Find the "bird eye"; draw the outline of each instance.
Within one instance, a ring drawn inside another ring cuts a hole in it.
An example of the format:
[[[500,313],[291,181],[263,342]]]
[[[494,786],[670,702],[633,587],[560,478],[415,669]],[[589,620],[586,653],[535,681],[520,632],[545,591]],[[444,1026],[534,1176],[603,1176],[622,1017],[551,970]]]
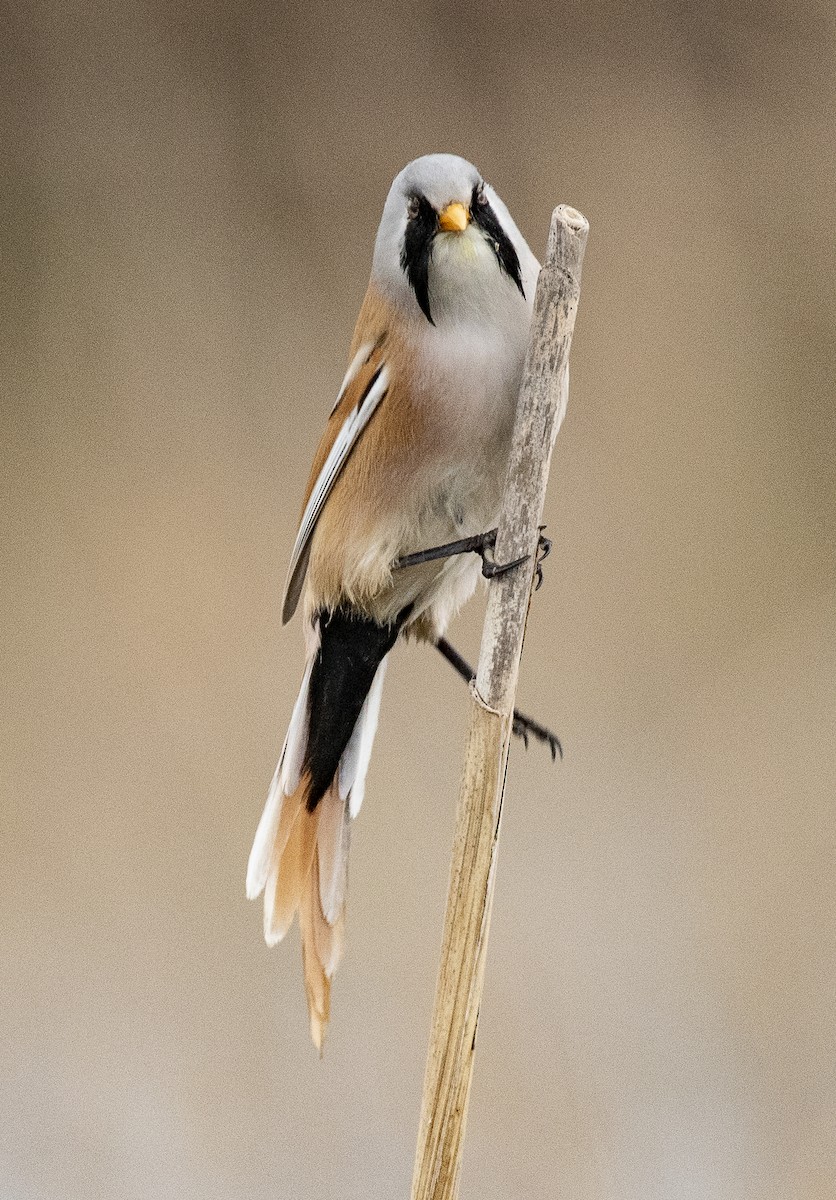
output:
[[[476,193],[476,201],[477,205],[484,206],[488,204],[488,199],[484,191],[483,187],[479,187]]]
[[[420,209],[420,202],[418,197],[413,196],[408,199],[407,209],[408,217],[412,219],[418,216]]]

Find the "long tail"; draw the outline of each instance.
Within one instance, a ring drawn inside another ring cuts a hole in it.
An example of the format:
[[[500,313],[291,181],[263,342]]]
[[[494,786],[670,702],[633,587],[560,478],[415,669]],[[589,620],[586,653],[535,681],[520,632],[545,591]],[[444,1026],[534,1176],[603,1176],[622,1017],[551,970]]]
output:
[[[270,946],[282,940],[299,910],[305,985],[313,1044],[321,1051],[329,1018],[330,985],[343,951],[349,828],[362,803],[366,775],[378,719],[387,654],[395,642],[406,613],[393,625],[381,626],[353,610],[340,609],[317,616],[302,684],[249,858],[246,891],[251,900],[264,891],[264,938]]]

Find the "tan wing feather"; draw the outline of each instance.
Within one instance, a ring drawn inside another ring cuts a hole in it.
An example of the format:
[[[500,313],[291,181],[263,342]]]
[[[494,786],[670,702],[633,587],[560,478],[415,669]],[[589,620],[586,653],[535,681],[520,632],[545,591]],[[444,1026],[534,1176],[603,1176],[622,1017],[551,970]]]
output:
[[[429,421],[426,409],[411,388],[415,373],[414,349],[403,335],[402,318],[370,285],[359,316],[351,352],[368,343],[374,348],[348,383],[327,425],[313,462],[302,508],[302,518],[290,566],[283,607],[283,621],[287,621],[297,606],[307,574],[316,575],[315,608],[337,604],[345,591],[351,595],[353,579],[345,579],[343,569],[361,545],[368,546],[370,531],[384,513],[396,512],[398,498],[422,461],[429,460],[443,448],[443,433],[438,422]],[[360,429],[336,472],[325,469],[336,444],[376,371],[385,372],[385,398],[379,401],[369,422]],[[317,513],[315,521],[309,521],[311,506]],[[373,590],[379,580],[371,580]]]
[[[273,885],[275,889],[268,926],[268,909],[265,905],[265,937],[271,945],[283,938],[290,926],[302,899],[311,871],[316,840],[318,812],[309,813],[304,800],[307,790],[307,780],[303,780],[293,797],[287,798],[286,806],[295,812],[289,819],[290,827],[285,846],[281,852]]]
[[[288,621],[298,605],[310,557],[310,542],[323,508],[348,459],[363,436],[378,404],[382,402],[391,382],[391,371],[387,363],[387,347],[390,319],[389,309],[370,287],[361,309],[351,346],[351,364],[314,457],[301,510],[299,530],[289,566],[282,611],[283,623]],[[368,354],[362,353],[368,345]]]

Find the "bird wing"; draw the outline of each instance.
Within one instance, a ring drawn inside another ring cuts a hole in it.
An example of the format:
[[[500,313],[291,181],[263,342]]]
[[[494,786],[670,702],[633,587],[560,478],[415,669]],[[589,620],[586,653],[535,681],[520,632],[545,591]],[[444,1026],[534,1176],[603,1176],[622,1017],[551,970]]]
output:
[[[373,342],[362,341],[350,364],[313,462],[301,519],[288,570],[282,609],[282,622],[287,623],[296,610],[307,570],[312,536],[327,500],[350,454],[389,390],[391,372],[382,352],[381,338]]]

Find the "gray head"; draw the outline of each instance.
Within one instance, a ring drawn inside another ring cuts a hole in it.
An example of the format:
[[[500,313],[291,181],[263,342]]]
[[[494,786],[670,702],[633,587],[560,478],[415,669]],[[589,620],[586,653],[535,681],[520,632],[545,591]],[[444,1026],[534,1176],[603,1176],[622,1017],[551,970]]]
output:
[[[539,267],[502,201],[473,165],[456,155],[434,154],[415,159],[395,178],[387,198],[375,245],[372,273],[373,282],[409,314],[421,316],[434,326],[439,320],[492,314],[498,302],[530,305]]]

